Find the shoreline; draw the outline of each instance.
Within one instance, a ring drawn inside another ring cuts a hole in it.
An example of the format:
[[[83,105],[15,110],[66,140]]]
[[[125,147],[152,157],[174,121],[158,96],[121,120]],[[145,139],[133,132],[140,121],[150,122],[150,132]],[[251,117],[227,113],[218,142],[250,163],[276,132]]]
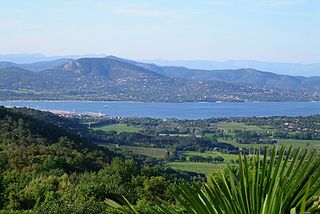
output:
[[[213,103],[217,104],[224,103],[320,103],[320,101],[245,101],[241,102],[237,101],[195,101],[175,102],[164,102],[144,101],[138,101],[118,100],[70,100],[0,100],[0,104],[2,102],[22,102],[20,103],[27,102],[35,102],[33,103],[40,102],[60,103],[65,102],[76,102],[74,103],[81,102],[85,103],[83,102],[93,103],[97,102],[112,103],[159,103],[163,104],[170,103],[174,104],[187,103],[193,103],[206,104]]]

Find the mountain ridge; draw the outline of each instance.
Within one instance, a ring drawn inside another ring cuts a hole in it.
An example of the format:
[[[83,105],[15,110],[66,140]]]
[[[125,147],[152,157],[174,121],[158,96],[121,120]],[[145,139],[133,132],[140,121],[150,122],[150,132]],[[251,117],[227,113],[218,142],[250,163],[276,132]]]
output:
[[[69,61],[61,65],[51,66],[51,68],[38,72],[30,71],[22,68],[12,67],[0,69],[0,99],[61,99],[89,100],[147,101],[152,102],[181,102],[208,101],[212,102],[217,101],[235,101],[239,102],[250,101],[310,101],[319,99],[319,93],[312,93],[308,91],[299,91],[291,89],[284,89],[272,88],[239,82],[235,82],[234,79],[240,79],[233,77],[228,80],[221,78],[213,77],[198,78],[201,72],[212,75],[212,71],[193,70],[181,67],[161,67],[153,64],[149,64],[118,58],[113,56],[109,56],[104,58],[85,58]],[[250,70],[251,72],[256,73],[259,71]]]
[[[276,62],[272,62],[249,60],[231,60],[223,61],[201,60],[171,60],[155,59],[153,60],[141,60],[142,62],[147,63],[151,63],[156,64],[160,66],[181,66],[186,67],[192,69],[213,70],[230,69],[253,68],[254,69],[263,71],[267,71],[278,74],[299,76],[300,75],[308,77],[315,76],[320,76],[320,63],[292,63]]]
[[[154,64],[141,63],[137,63],[137,65],[147,68],[165,76],[173,78],[177,78],[189,80],[210,80],[221,81],[236,84],[255,85],[253,86],[262,87],[284,89],[294,90],[313,91],[320,91],[320,77],[318,76],[307,77],[301,76],[281,75],[270,72],[264,71],[260,71],[255,69],[249,68],[234,69],[212,70],[190,69],[182,66],[178,67],[174,66],[158,66]]]
[[[192,69],[213,70],[230,69],[251,68],[263,71],[267,71],[278,74],[299,76],[300,75],[308,77],[313,76],[320,76],[320,62],[312,63],[301,63],[279,62],[251,60],[228,60],[224,61],[202,60],[176,60],[154,59],[149,60],[146,59],[135,60],[137,61],[145,63],[152,63],[156,64],[160,66],[183,66]],[[90,57],[88,58],[92,58],[111,57],[106,54],[93,54],[71,55],[66,55],[48,56],[38,53],[34,54],[0,54],[0,61],[7,61],[12,62],[17,64],[21,64],[32,63],[42,61],[49,61],[58,59],[63,58],[67,58],[76,59]],[[113,56],[119,59],[119,57]]]

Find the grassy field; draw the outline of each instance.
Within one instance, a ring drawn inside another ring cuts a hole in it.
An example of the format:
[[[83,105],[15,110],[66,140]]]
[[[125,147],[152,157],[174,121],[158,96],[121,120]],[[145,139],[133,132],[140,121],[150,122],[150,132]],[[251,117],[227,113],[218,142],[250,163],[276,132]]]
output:
[[[287,139],[276,139],[280,145],[284,145],[289,147],[289,146],[305,148],[310,149],[320,149],[320,141],[318,140],[305,140]]]
[[[135,154],[143,155],[153,157],[157,159],[163,159],[167,158],[167,150],[163,148],[157,148],[145,147],[127,146],[123,146],[124,148],[130,150],[128,151],[132,151]]]
[[[232,122],[222,122],[217,124],[217,127],[222,129],[226,131],[241,130],[254,131],[258,133],[264,133],[268,131],[271,131],[270,127],[266,127],[262,128],[257,126],[251,125],[247,125],[242,123]]]
[[[228,143],[234,146],[242,148],[259,148],[270,147],[271,145],[271,147],[274,145],[266,144],[241,144],[236,142],[235,139],[230,139],[218,138],[218,141],[221,142]]]
[[[167,149],[161,148],[144,147],[134,146],[120,146],[119,148],[123,150],[127,150],[130,151],[135,154],[147,156],[152,157],[158,159],[166,159],[168,154],[167,153]],[[114,144],[104,144],[103,146],[115,148],[117,146]]]
[[[195,162],[191,162],[187,161],[188,162],[170,162],[166,164],[166,166],[171,167],[176,170],[185,171],[195,172],[199,173],[203,173],[207,175],[212,171],[222,169],[227,166],[224,164],[206,163]]]
[[[289,147],[289,146],[305,148],[310,149],[320,149],[320,141],[318,140],[306,140],[288,139],[275,139],[279,144],[284,146]],[[228,143],[238,147],[245,148],[258,148],[271,147],[274,145],[266,144],[240,144],[235,142],[235,140],[228,139],[218,138],[218,141]]]
[[[236,160],[238,157],[238,155],[230,154],[224,154],[216,152],[200,152],[190,151],[186,151],[188,152],[183,152],[183,154],[187,159],[188,161],[190,156],[200,156],[209,157],[207,156],[215,157],[220,156],[224,158],[225,160],[229,162],[231,160]]]
[[[96,127],[92,129],[97,130],[99,130],[107,132],[110,131],[115,131],[119,133],[124,132],[136,132],[140,131],[140,129],[135,127],[128,126],[125,124],[117,124],[113,125],[108,125],[100,127]]]
[[[191,135],[189,134],[159,134],[159,136],[175,136],[186,137]]]
[[[258,133],[265,133],[269,131],[273,131],[272,127],[268,126],[261,127],[243,124],[244,123],[230,122],[222,122],[217,124],[217,128],[218,127],[226,131],[243,130],[254,131]],[[281,145],[283,145],[289,147],[289,146],[306,148],[309,149],[320,149],[320,141],[318,140],[307,140],[285,139],[274,139]],[[245,148],[256,148],[267,147],[271,147],[274,145],[264,144],[241,144],[237,143],[234,139],[228,139],[218,138],[219,142],[223,142],[231,144],[238,147]],[[229,134],[232,136],[233,133]]]

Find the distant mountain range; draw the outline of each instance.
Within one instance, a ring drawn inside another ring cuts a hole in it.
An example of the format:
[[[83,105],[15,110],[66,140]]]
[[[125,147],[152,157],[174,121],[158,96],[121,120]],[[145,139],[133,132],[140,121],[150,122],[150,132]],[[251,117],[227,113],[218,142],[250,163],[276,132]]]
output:
[[[98,58],[105,57],[108,55],[102,54],[96,54],[78,55],[74,55],[54,56],[48,56],[41,54],[37,53],[29,54],[20,53],[22,54],[0,54],[0,61],[5,62],[5,61],[14,63],[19,64],[26,64],[39,62],[44,61],[52,61],[62,59],[64,58],[69,59],[89,58]]]
[[[124,59],[112,56],[101,58],[82,58],[74,60],[69,58],[65,58],[46,61],[19,64],[10,62],[0,62],[0,99],[59,99],[82,100],[112,100],[178,102],[196,101],[305,101],[320,100],[320,77],[306,77],[282,75],[250,69],[224,70],[202,70],[171,66],[163,66]]]
[[[178,60],[174,61],[164,60],[158,59],[160,60],[142,60],[142,62],[156,64],[162,66],[173,66],[186,67],[192,69],[212,70],[233,69],[251,68],[256,70],[272,72],[277,74],[299,76],[304,76],[308,77],[313,76],[320,76],[320,63],[307,64],[295,63],[286,63],[268,62],[249,60],[234,60],[224,61],[218,62],[220,61],[198,60]]]
[[[19,64],[11,62],[5,61],[0,61],[0,70],[1,68],[16,67],[21,68],[26,70],[35,71],[37,72],[52,68],[69,62],[74,60],[72,59],[65,58],[62,58],[58,59],[50,61],[44,61],[29,63]]]
[[[192,69],[211,70],[238,69],[246,68],[250,68],[261,71],[265,71],[283,75],[302,76],[308,77],[313,76],[320,76],[320,63],[307,64],[297,63],[289,63],[269,62],[249,60],[234,60],[222,61],[200,60],[173,60],[156,59],[152,60],[138,60],[138,61],[150,64],[155,64],[161,66],[167,66],[184,67]],[[6,61],[15,63],[20,64],[33,63],[43,61],[51,61],[60,59],[64,58],[67,59],[94,58],[98,58],[107,57],[107,54],[96,54],[74,55],[50,56],[43,55],[43,54],[36,53],[34,54],[0,54],[0,61]]]
[[[305,77],[299,76],[279,75],[274,73],[268,72],[264,72],[253,69],[239,69],[231,70],[233,69],[217,70],[204,70],[190,69],[183,67],[165,66],[161,67],[150,64],[141,64],[141,66],[168,77],[175,78],[190,80],[210,80],[221,81],[235,84],[246,85],[250,85],[255,86],[261,88],[272,88],[292,90],[297,90],[313,92],[314,91],[320,91],[320,77]]]

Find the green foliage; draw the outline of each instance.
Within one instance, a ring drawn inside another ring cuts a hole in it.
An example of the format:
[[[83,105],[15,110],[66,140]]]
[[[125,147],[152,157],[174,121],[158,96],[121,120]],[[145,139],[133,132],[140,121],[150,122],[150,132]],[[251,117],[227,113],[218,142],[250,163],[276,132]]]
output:
[[[124,123],[142,130],[138,133],[116,132],[104,133],[100,136],[82,126],[77,119],[63,119],[51,114],[27,109],[12,109],[0,108],[0,210],[6,213],[118,213],[121,209],[125,212],[147,213],[160,212],[183,213],[190,209],[199,213],[215,210],[220,213],[272,213],[276,211],[283,213],[293,211],[312,210],[317,205],[313,197],[319,193],[320,159],[315,153],[292,149],[260,150],[262,154],[247,155],[247,150],[236,162],[233,153],[239,153],[239,149],[226,143],[218,143],[217,139],[232,138],[236,133],[226,133],[215,128],[215,123],[223,119],[184,121],[171,120],[167,121],[144,118],[135,120],[130,118]],[[90,143],[89,139],[100,141],[102,135],[105,140],[116,140],[120,145],[120,150],[115,150],[119,155],[103,147]],[[151,156],[167,156],[171,160],[180,160],[175,162],[165,162],[161,160],[141,158],[130,154],[124,158],[126,154],[121,148],[132,149],[137,154],[147,154]],[[238,138],[258,138],[257,132],[246,131],[237,134]],[[206,181],[205,174],[178,171],[164,165],[187,171],[205,172],[210,180],[204,185],[195,182]],[[226,170],[212,171],[218,169],[224,169],[228,162],[236,163]],[[191,155],[194,161],[208,161],[213,163],[189,162]],[[133,144],[148,146],[148,148],[128,146]],[[215,149],[221,151],[215,153],[206,151]],[[129,205],[124,207],[119,204]]]
[[[143,186],[143,198],[147,201],[153,202],[157,199],[156,198],[164,194],[166,185],[165,182],[165,178],[161,176],[157,176],[155,177],[151,177],[151,178],[144,181]]]
[[[293,151],[291,147],[286,151],[284,146],[278,149],[274,146],[270,159],[267,158],[267,153],[261,158],[258,151],[254,156],[249,158],[245,155],[239,155],[239,164],[235,170],[229,167],[229,172],[217,177],[213,177],[210,183],[205,185],[192,187],[188,185],[182,184],[178,190],[174,190],[171,192],[187,213],[218,213],[259,213],[263,214],[276,213],[303,213],[308,210],[312,212],[319,208],[316,195],[320,193],[320,157],[316,155],[316,152],[301,151],[301,149]],[[154,209],[153,213],[174,213],[177,211],[164,201],[160,201],[158,205],[158,210]],[[127,209],[133,206],[127,203],[126,210],[122,209],[122,213],[133,213],[134,209]]]
[[[114,157],[114,154],[108,150],[97,146],[88,142],[84,139],[74,134],[63,128],[57,126],[48,122],[55,119],[51,117],[47,123],[42,120],[35,119],[33,116],[37,115],[38,111],[30,112],[27,114],[22,114],[16,109],[7,109],[0,107],[0,165],[1,167],[0,172],[15,169],[22,172],[47,172],[51,170],[56,170],[60,169],[64,172],[85,171],[95,170],[101,168]],[[61,120],[56,120],[59,124],[65,122]],[[44,115],[39,112],[39,119]],[[66,124],[71,124],[68,120]]]
[[[121,203],[123,195],[132,203],[136,203],[140,212],[148,213],[151,208],[155,206],[156,197],[164,198],[169,201],[175,200],[170,196],[168,189],[174,187],[176,183],[193,182],[192,177],[199,174],[177,172],[172,169],[158,166],[142,166],[148,162],[137,159],[126,159],[120,154],[116,158],[116,154],[103,147],[91,143],[86,139],[73,133],[78,132],[84,135],[88,134],[76,121],[59,118],[52,114],[26,109],[8,109],[0,107],[0,209],[5,213],[58,213],[118,213],[115,209],[108,207],[104,200],[108,198]]]

